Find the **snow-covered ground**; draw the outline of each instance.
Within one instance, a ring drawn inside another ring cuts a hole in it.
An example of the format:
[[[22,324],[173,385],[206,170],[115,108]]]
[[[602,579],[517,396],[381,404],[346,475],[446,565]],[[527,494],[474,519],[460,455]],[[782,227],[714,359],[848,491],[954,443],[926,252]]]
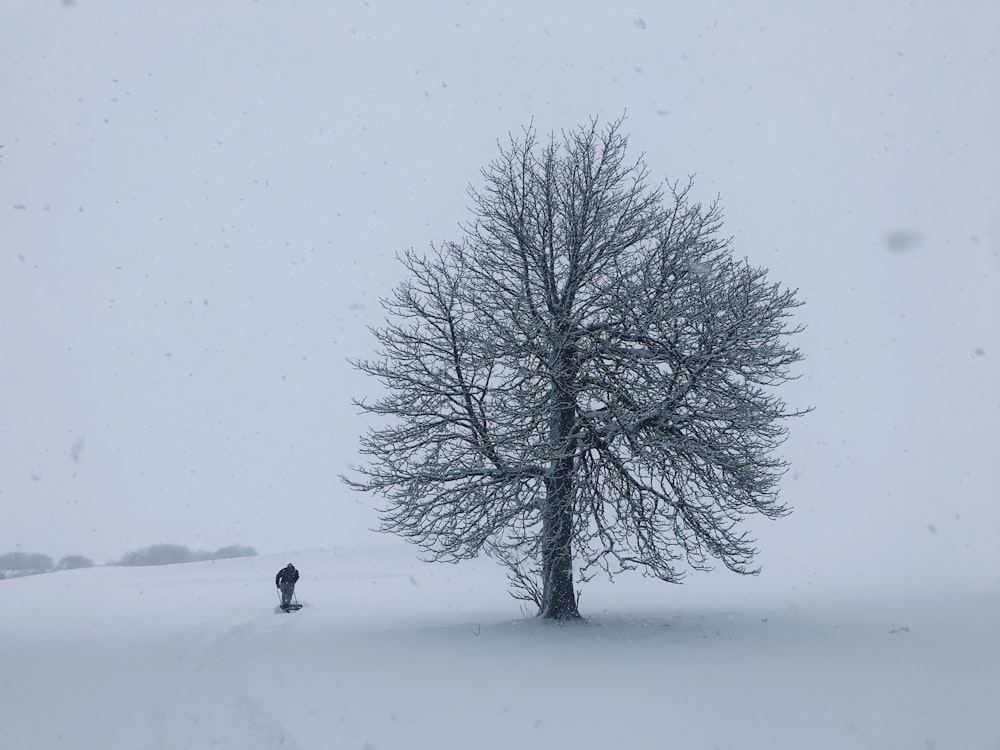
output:
[[[876,596],[819,596],[733,576],[716,576],[711,585],[665,586],[630,577],[588,586],[581,603],[590,621],[560,626],[524,616],[507,595],[502,571],[486,561],[456,566],[421,564],[409,547],[388,540],[370,546],[307,551],[291,556],[302,572],[298,595],[306,607],[294,614],[275,613],[274,573],[289,560],[273,556],[149,568],[93,568],[0,582],[1,748],[13,750],[191,750],[229,748],[244,750],[357,748],[371,750],[589,748],[756,748],[970,750],[1000,748],[1000,596],[979,590],[917,591]]]

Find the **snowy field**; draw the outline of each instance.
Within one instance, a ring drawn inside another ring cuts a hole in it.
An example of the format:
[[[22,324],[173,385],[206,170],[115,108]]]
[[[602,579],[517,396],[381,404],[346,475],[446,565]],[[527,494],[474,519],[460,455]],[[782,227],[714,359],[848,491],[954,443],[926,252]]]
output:
[[[288,560],[273,556],[149,568],[94,568],[0,582],[5,605],[0,624],[1,704],[0,747],[12,750],[79,750],[324,749],[394,750],[547,748],[824,749],[994,750],[1000,747],[1000,596],[969,590],[858,596],[814,596],[719,573],[710,584],[673,587],[632,578],[588,586],[581,604],[590,621],[560,626],[524,616],[506,594],[503,574],[488,562],[451,566],[421,564],[407,546],[386,545],[309,551],[292,556],[303,575],[298,592],[305,607],[297,614],[276,613],[273,575]]]

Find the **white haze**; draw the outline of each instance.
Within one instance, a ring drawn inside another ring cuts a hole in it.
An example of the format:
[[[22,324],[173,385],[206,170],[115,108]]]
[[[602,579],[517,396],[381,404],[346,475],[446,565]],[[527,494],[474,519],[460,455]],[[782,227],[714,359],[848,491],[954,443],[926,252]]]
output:
[[[366,426],[349,400],[373,389],[345,361],[372,351],[366,325],[380,321],[379,300],[400,276],[394,253],[457,236],[457,224],[468,217],[465,190],[496,152],[496,141],[532,122],[544,132],[626,112],[633,143],[660,177],[696,175],[699,199],[721,196],[736,249],[801,293],[803,378],[785,391],[793,404],[817,409],[795,425],[785,451],[793,466],[783,490],[798,514],[760,529],[765,568],[843,581],[843,570],[867,580],[990,575],[998,569],[991,534],[1000,518],[992,470],[1000,443],[1000,155],[994,135],[1000,131],[1000,12],[993,3],[966,3],[961,14],[934,3],[881,3],[856,9],[770,2],[736,9],[732,4],[467,3],[59,2],[8,0],[0,11],[0,351],[1,550],[86,555],[100,562],[147,544],[171,542],[209,549],[240,542],[268,551],[348,541],[377,523],[369,499],[344,491],[336,476],[357,460],[357,437]]]

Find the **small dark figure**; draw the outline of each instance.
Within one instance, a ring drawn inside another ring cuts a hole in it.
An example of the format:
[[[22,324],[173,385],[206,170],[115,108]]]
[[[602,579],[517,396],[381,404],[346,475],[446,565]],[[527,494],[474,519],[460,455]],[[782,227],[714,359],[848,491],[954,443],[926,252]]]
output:
[[[276,587],[281,591],[281,608],[286,610],[290,607],[294,593],[295,584],[299,578],[299,572],[290,562],[286,567],[278,571],[275,579]]]

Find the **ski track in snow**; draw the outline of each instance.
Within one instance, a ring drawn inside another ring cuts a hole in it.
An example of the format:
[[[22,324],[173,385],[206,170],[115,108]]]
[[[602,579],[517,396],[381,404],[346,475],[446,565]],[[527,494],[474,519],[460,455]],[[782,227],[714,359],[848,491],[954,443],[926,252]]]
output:
[[[295,626],[291,618],[276,619],[268,612],[250,621],[236,625],[219,635],[210,628],[200,628],[198,633],[181,633],[164,644],[165,651],[177,653],[172,673],[157,695],[151,708],[156,750],[228,748],[232,747],[298,750],[300,746],[291,739],[281,721],[268,711],[268,707],[251,696],[247,688],[247,675],[250,663],[259,656],[259,650],[275,638],[286,637]]]

